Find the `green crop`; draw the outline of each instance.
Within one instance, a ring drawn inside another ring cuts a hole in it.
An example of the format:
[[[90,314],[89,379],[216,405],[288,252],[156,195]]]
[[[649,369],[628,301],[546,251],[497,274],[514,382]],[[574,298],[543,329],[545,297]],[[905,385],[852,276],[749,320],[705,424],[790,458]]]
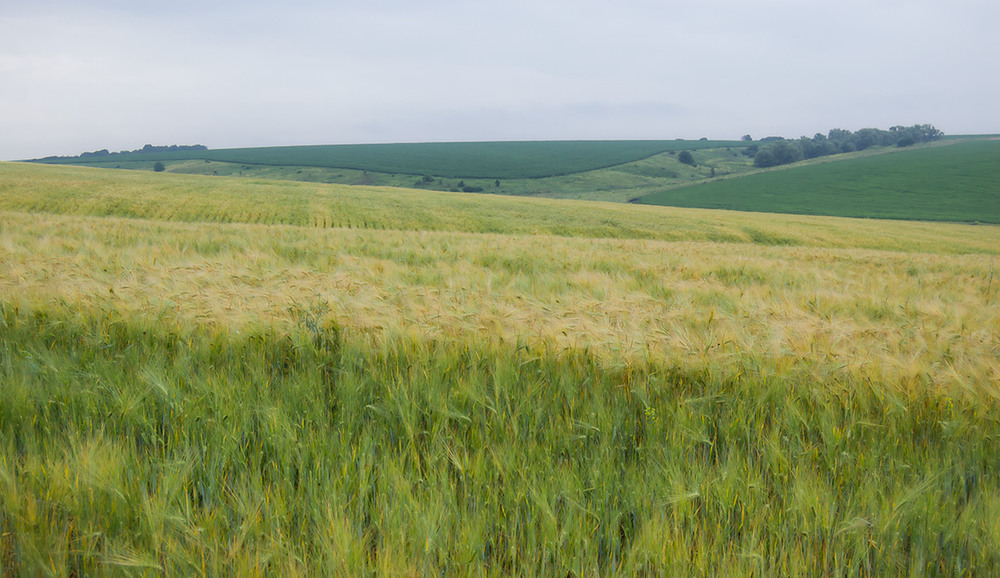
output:
[[[1000,223],[1000,202],[996,193],[1000,188],[1000,141],[990,140],[950,144],[842,160],[834,160],[674,189],[642,197],[642,203],[672,206],[871,218]]]
[[[44,162],[89,164],[96,161],[105,166],[125,162],[175,161],[192,159],[256,165],[338,168],[413,175],[432,175],[436,177],[497,179],[546,177],[589,171],[640,160],[663,152],[727,146],[746,146],[740,141],[672,141],[553,141],[328,145],[202,150],[153,153],[116,153],[104,158],[51,159]]]

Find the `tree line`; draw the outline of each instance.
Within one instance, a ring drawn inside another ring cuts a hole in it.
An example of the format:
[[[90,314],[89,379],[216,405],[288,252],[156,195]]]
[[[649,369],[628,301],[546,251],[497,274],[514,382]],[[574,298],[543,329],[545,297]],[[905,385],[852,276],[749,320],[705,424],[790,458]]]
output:
[[[109,157],[113,155],[124,155],[138,153],[155,153],[185,151],[201,151],[208,150],[206,146],[198,144],[192,145],[156,145],[146,144],[142,148],[133,150],[124,150],[117,152],[111,152],[107,149],[80,153],[78,156],[49,156],[38,160],[44,161],[82,159],[88,159],[104,157]]]
[[[903,147],[939,139],[943,136],[943,132],[928,124],[920,124],[908,127],[895,126],[887,130],[872,128],[865,128],[855,131],[840,129],[832,129],[825,135],[819,132],[811,138],[803,136],[795,140],[790,140],[779,137],[769,137],[747,147],[743,154],[754,157],[754,166],[762,168],[777,166],[817,157],[863,150],[873,146],[892,146]],[[747,141],[753,140],[747,135],[742,138]]]

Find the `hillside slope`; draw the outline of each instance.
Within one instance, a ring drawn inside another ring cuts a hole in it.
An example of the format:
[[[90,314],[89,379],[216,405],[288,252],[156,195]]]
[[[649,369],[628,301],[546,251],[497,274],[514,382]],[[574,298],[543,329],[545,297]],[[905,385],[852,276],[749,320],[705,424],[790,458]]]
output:
[[[664,191],[639,198],[638,202],[647,204],[767,212],[870,218],[1000,223],[1000,139],[975,141],[900,150],[884,154],[796,166]]]
[[[975,227],[952,227],[945,238],[923,223],[896,223],[893,235],[884,235],[884,223],[848,220],[749,214],[731,211],[709,211],[640,205],[417,190],[141,172],[18,163],[0,163],[0,210],[62,215],[107,216],[196,223],[228,223],[409,231],[433,231],[673,241],[699,241],[898,250],[965,252],[994,251],[994,244]]]
[[[298,146],[146,152],[139,151],[107,154],[102,156],[58,157],[37,160],[44,163],[66,164],[109,165],[132,162],[199,160],[266,166],[317,167],[452,178],[507,179],[539,178],[590,171],[636,161],[668,151],[746,145],[738,141],[707,141],[664,140],[660,141],[539,141],[418,143]]]

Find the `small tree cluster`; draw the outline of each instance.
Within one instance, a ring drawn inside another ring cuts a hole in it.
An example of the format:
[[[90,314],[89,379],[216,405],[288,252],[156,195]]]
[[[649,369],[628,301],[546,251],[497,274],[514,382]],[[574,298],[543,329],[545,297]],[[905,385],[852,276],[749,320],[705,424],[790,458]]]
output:
[[[697,166],[695,161],[691,152],[685,150],[680,152],[677,157],[678,161],[683,164],[686,164],[692,166]]]
[[[200,151],[207,150],[206,146],[198,144],[194,145],[169,145],[155,146],[150,144],[146,144],[142,148],[131,151],[121,151],[124,153],[130,152],[135,153],[141,152],[145,153],[154,152],[166,152],[189,151]]]

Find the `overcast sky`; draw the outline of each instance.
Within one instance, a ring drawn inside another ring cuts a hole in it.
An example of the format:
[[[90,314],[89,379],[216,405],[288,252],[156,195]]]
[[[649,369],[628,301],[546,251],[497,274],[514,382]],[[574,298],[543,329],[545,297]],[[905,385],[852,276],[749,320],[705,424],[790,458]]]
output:
[[[511,0],[488,2],[453,0],[252,1],[0,0],[0,159],[11,160],[103,149],[134,149],[146,144],[203,144],[212,148],[277,145],[428,141],[725,138],[810,135],[828,130],[930,123],[949,134],[1000,133],[1000,3],[995,0],[683,0]]]

